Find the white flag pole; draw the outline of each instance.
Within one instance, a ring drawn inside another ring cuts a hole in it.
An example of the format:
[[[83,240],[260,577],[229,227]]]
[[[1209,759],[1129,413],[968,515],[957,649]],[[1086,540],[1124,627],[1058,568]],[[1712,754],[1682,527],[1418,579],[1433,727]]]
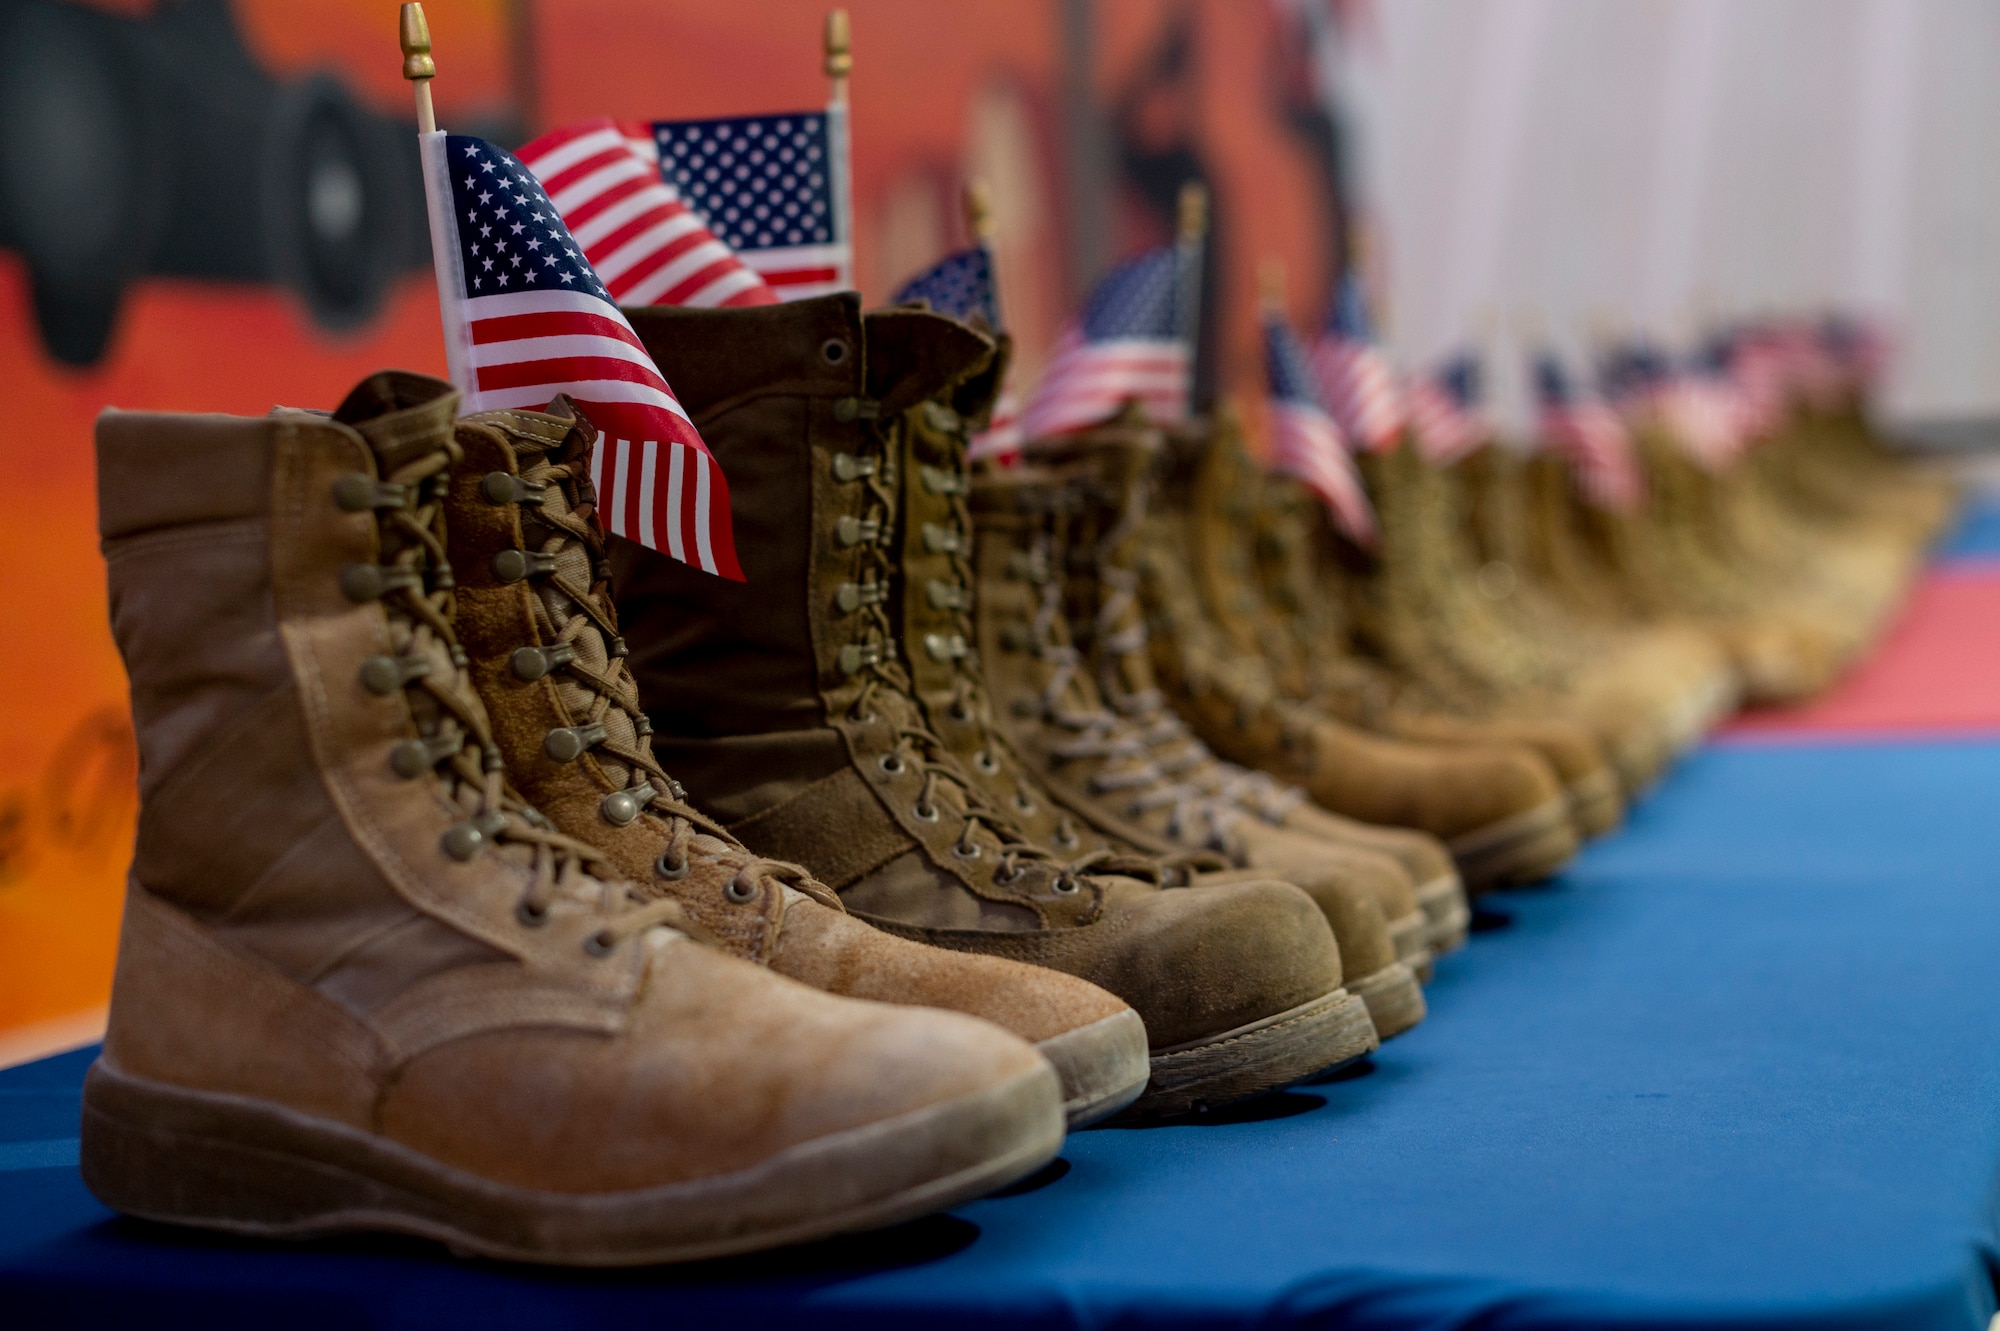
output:
[[[851,66],[849,17],[845,9],[834,9],[827,13],[823,37],[824,71],[830,82],[827,116],[829,167],[833,189],[835,237],[839,249],[838,280],[842,289],[854,288],[854,242],[848,84]]]
[[[414,87],[430,235],[439,294],[441,320],[449,378],[461,393],[461,410],[470,411],[474,388],[467,322],[458,316],[463,280],[443,136],[437,129],[428,81],[436,74],[426,16],[420,3],[403,3],[400,14],[399,37],[404,60],[403,75]]]

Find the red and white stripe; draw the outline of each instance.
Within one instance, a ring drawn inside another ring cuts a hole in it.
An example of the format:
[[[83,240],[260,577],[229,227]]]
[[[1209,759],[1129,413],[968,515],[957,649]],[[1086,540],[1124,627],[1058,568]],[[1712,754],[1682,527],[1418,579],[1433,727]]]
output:
[[[525,146],[517,156],[543,186],[575,240],[615,300],[626,306],[667,305],[730,307],[776,303],[778,299],[771,286],[711,232],[660,176],[657,151],[651,137],[602,117],[548,133]]]
[[[1736,395],[1725,379],[1683,375],[1652,394],[1654,410],[1670,438],[1701,468],[1717,474],[1727,469],[1738,458],[1746,441]]]
[[[1011,371],[1003,386],[986,428],[971,438],[967,451],[967,461],[974,461],[1018,454],[1024,441],[1020,426],[1021,403],[1013,385]]]
[[[1578,489],[1585,499],[1599,507],[1619,512],[1632,512],[1643,498],[1643,482],[1633,441],[1625,423],[1611,407],[1600,399],[1586,397],[1562,404],[1545,404],[1539,416],[1543,445],[1568,461]]]
[[[1461,406],[1453,395],[1429,376],[1422,376],[1409,386],[1407,400],[1408,417],[1414,445],[1422,458],[1434,466],[1448,466],[1471,454],[1490,439],[1490,428],[1480,415]]]
[[[731,536],[726,482],[695,428],[635,332],[613,306],[582,292],[548,291],[474,297],[461,303],[468,338],[467,369],[471,386],[462,403],[466,413],[505,408],[539,410],[561,393],[568,396],[600,432],[591,467],[601,519],[607,530],[723,577],[742,580]]]
[[[1190,349],[1178,339],[1120,338],[1089,342],[1073,324],[1058,340],[1042,382],[1018,420],[1021,438],[1031,440],[1097,425],[1117,414],[1128,401],[1136,401],[1153,424],[1172,424],[1187,419]]]
[[[1337,526],[1358,545],[1372,550],[1378,541],[1378,524],[1357,470],[1334,420],[1316,406],[1274,397],[1270,401],[1272,428],[1271,469],[1298,479],[1321,496]]]
[[[1378,348],[1365,341],[1330,333],[1321,337],[1311,351],[1311,363],[1332,416],[1346,437],[1364,452],[1379,453],[1391,450],[1400,437],[1406,420],[1405,406],[1395,376]]]

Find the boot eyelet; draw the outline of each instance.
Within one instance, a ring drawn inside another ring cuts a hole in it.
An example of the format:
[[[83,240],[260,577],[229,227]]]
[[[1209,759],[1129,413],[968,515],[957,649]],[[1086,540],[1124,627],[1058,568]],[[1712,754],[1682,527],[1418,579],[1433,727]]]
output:
[[[972,709],[961,703],[953,703],[948,710],[948,715],[952,721],[962,724],[969,724],[973,719]]]
[[[745,883],[739,874],[724,887],[724,897],[735,904],[745,904],[755,900],[761,894],[757,883]]]
[[[536,928],[546,923],[550,914],[546,906],[538,907],[528,901],[524,900],[517,904],[515,913],[517,921],[525,927]]]
[[[920,803],[913,806],[911,811],[912,816],[925,823],[935,823],[940,820],[941,814],[936,804],[928,804]]]
[[[663,879],[671,881],[683,878],[690,872],[690,862],[684,854],[677,862],[669,859],[670,851],[662,851],[656,860],[654,868],[657,875]]]
[[[893,753],[883,755],[878,764],[882,771],[891,775],[901,775],[906,769],[906,765],[901,758]]]
[[[1060,895],[1070,895],[1076,893],[1079,889],[1079,884],[1073,876],[1066,873],[1059,876],[1050,887],[1053,892]]]
[[[1065,827],[1057,830],[1052,839],[1055,845],[1063,849],[1073,849],[1080,845],[1080,839],[1073,830]]]
[[[982,750],[974,756],[973,764],[977,770],[988,775],[997,775],[1002,770],[999,763],[988,751]]]
[[[992,882],[998,886],[1010,886],[1021,879],[1026,871],[1017,866],[1011,867],[1004,865],[994,871]]]
[[[831,338],[822,343],[820,350],[821,358],[830,365],[838,365],[846,362],[850,350],[847,341],[837,338]]]
[[[858,725],[873,725],[877,719],[877,714],[871,711],[863,714],[848,713],[848,719],[850,723]]]
[[[615,949],[616,941],[599,932],[588,936],[583,943],[583,949],[588,955],[598,958],[608,957]]]
[[[974,861],[980,859],[983,854],[982,848],[976,843],[969,845],[963,842],[954,843],[951,852],[955,858],[964,861]]]
[[[1017,793],[1013,801],[1014,808],[1024,815],[1032,815],[1038,812],[1038,804],[1030,798],[1022,794]]]

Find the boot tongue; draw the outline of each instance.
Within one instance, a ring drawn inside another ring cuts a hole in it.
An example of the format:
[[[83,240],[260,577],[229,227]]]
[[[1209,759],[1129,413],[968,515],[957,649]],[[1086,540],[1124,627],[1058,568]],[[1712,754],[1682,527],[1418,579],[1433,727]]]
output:
[[[355,387],[334,413],[333,419],[356,430],[375,453],[380,474],[390,474],[429,452],[450,446],[452,425],[460,398],[450,383],[406,371],[382,371],[368,377]]]

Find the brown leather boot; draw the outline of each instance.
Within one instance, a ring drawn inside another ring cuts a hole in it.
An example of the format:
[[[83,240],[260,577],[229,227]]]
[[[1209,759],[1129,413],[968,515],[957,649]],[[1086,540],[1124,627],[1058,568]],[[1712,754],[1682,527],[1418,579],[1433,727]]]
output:
[[[992,650],[974,621],[989,618],[975,590],[974,520],[966,496],[964,411],[939,399],[908,411],[898,426],[903,492],[901,627],[916,696],[937,733],[983,791],[1031,833],[1072,849],[1084,844],[1122,856],[1138,851],[1165,858],[1162,869],[1183,881],[1195,855],[1208,851],[1238,872],[1196,872],[1195,887],[1274,876],[1304,889],[1325,913],[1341,953],[1345,988],[1362,997],[1383,1040],[1414,1027],[1425,1011],[1416,973],[1430,969],[1429,929],[1400,864],[1380,854],[1325,848],[1261,822],[1251,826],[1235,803],[1154,768],[1141,727],[1098,704],[1087,677],[1070,668],[1054,712],[1035,716],[1062,734],[1050,744],[1047,730],[1019,714],[1017,694],[1004,699],[1005,724],[997,724],[985,663],[1012,664]],[[977,382],[960,396],[961,406],[977,412]],[[1381,902],[1404,906],[1392,931]],[[1068,649],[1051,641],[1037,658],[1049,661]],[[1054,616],[1061,617],[1060,586],[1050,585]]]
[[[606,1266],[715,1256],[887,1223],[967,1199],[1040,1166],[1059,1150],[1064,1125],[1056,1075],[1031,1046],[993,1025],[954,1013],[859,1002],[820,993],[694,940],[702,930],[678,900],[639,893],[512,791],[452,627],[454,593],[441,516],[457,395],[418,375],[382,374],[363,383],[333,415],[282,410],[264,419],[107,413],[98,424],[100,520],[109,567],[113,630],[130,676],[140,754],[142,807],[106,1042],[84,1085],[81,1163],[86,1183],[107,1205],[140,1216],[270,1237],[382,1229],[441,1239],[459,1251],[512,1259]],[[780,880],[758,871],[744,888],[776,895]]]
[[[1149,1075],[1145,1027],[1127,1004],[1082,979],[1022,963],[935,948],[884,933],[848,916],[836,895],[798,866],[760,859],[693,805],[652,756],[647,722],[624,657],[606,574],[608,563],[589,478],[596,431],[560,398],[547,412],[486,412],[460,422],[456,438],[463,453],[447,506],[450,552],[459,583],[458,632],[500,749],[520,791],[562,831],[603,851],[619,874],[683,905],[728,951],[815,987],[852,997],[944,1008],[986,1018],[1035,1043],[1059,1072],[1071,1128],[1108,1116],[1138,1097]]]
[[[992,345],[972,329],[924,311],[902,308],[861,315],[856,298],[846,295],[745,310],[644,309],[630,317],[656,358],[676,367],[676,388],[729,476],[748,587],[727,586],[625,542],[613,542],[614,584],[635,675],[656,731],[654,749],[732,832],[764,854],[806,863],[864,920],[917,941],[1044,964],[1099,983],[1137,1008],[1152,1040],[1152,1082],[1136,1109],[1175,1113],[1285,1085],[1362,1053],[1375,1039],[1362,1002],[1342,989],[1339,956],[1321,914],[1297,888],[1270,882],[1176,891],[1070,862],[1025,837],[1005,811],[984,798],[926,721],[898,649],[898,522],[903,495],[895,428],[903,413],[980,370]]]
[[[1225,632],[1194,568],[1205,530],[1188,495],[1173,490],[1187,481],[1187,472],[1168,471],[1162,498],[1131,545],[1147,620],[1152,667],[1159,684],[1200,739],[1224,757],[1301,786],[1325,809],[1370,825],[1418,829],[1445,842],[1469,891],[1540,880],[1574,856],[1577,843],[1562,785],[1547,763],[1531,750],[1504,744],[1443,744],[1375,735],[1291,696],[1261,651],[1247,651]],[[1134,431],[1121,423],[1088,436],[1109,443]]]

